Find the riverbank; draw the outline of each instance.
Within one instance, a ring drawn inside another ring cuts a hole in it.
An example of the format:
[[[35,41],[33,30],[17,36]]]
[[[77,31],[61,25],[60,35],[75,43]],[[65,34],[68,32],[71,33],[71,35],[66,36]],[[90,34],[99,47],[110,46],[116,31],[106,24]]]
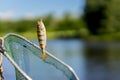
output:
[[[84,40],[89,41],[98,41],[109,42],[113,41],[118,42],[120,41],[120,32],[116,32],[114,33],[110,33],[99,35],[89,35],[88,37],[84,37]]]
[[[84,31],[80,30],[67,30],[63,31],[47,31],[47,39],[55,39],[59,38],[66,39],[74,39],[72,38],[82,39],[86,41],[108,41],[106,42],[111,41],[120,41],[120,32],[114,33],[105,34],[99,35],[90,35],[90,34],[85,32],[85,29]],[[37,39],[37,35],[36,31],[28,31],[24,32],[20,32],[22,33],[16,32],[8,32],[0,33],[0,36],[4,36],[9,33],[15,33],[23,36],[27,38],[28,39]]]
[[[79,38],[79,36],[77,36],[79,32],[80,31],[72,30],[66,30],[64,31],[47,31],[47,38],[50,39],[63,38],[67,38],[65,39],[70,38],[76,38],[74,37]],[[15,33],[23,36],[29,39],[36,39],[37,38],[37,34],[36,31],[28,31],[24,32],[20,32],[22,33],[16,32],[10,32],[6,33],[8,32],[0,33],[0,36],[4,36],[9,33]]]

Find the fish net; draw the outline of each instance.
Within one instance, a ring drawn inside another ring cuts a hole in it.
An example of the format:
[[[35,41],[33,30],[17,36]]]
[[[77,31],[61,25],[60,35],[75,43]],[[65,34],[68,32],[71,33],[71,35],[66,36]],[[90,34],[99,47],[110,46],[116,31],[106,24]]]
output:
[[[33,43],[29,41],[23,37],[19,35],[11,33],[11,34],[6,35],[4,38],[4,44],[6,51],[6,52],[17,64],[26,74],[32,78],[32,80],[79,80],[76,74],[72,68],[54,56],[48,52],[46,51],[47,56],[48,54],[48,58],[44,60],[43,61],[41,57],[42,55],[41,50],[38,46]],[[19,70],[15,68],[16,78],[16,80],[26,80],[26,78],[21,74]]]

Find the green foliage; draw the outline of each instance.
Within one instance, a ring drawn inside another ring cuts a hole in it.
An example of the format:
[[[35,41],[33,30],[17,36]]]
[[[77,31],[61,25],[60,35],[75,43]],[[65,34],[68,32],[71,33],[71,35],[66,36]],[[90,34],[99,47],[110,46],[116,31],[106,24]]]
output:
[[[88,31],[89,30],[91,37],[94,36],[94,38],[100,39],[113,40],[112,38],[116,39],[120,39],[118,38],[117,38],[119,34],[120,30],[120,11],[119,13],[120,9],[120,0],[87,0],[86,3],[87,1],[85,9],[84,20],[87,26]]]
[[[92,35],[96,35],[101,34],[99,32],[101,28],[103,25],[101,22],[102,22],[102,19],[103,21],[106,17],[105,11],[106,9],[106,1],[104,0],[87,0],[87,3],[85,9],[84,20],[86,23],[87,27],[89,31]]]
[[[62,19],[56,24],[58,25],[56,29],[57,30],[69,30],[67,29],[72,30],[78,30],[85,26],[83,21],[81,19],[79,22],[79,19],[76,19],[72,18],[70,14],[66,14],[63,19]]]
[[[45,16],[47,17],[43,17],[43,21],[47,30],[47,34],[49,38],[52,37],[52,38],[57,37],[57,38],[60,37],[76,37],[74,36],[78,37],[84,35],[86,35],[86,30],[83,20],[78,19],[80,18],[75,18],[71,16],[73,15],[67,14],[62,18],[59,19],[55,18],[54,17],[54,16],[50,14],[50,15]],[[22,34],[27,37],[28,35],[31,39],[32,35],[34,37],[35,34],[36,36],[36,30],[37,20],[39,19],[20,19],[22,20],[12,21],[0,21],[0,34],[6,33],[13,32],[20,34]],[[80,32],[81,30],[81,34]]]
[[[119,13],[120,9],[120,0],[113,0],[109,1],[109,4],[107,6],[106,15],[107,17],[105,23],[106,21],[105,31],[107,31],[111,33],[118,32],[120,31],[120,11]]]
[[[7,32],[11,31],[16,32],[24,32],[29,30],[33,30],[35,25],[35,21],[33,20],[21,20],[17,21],[0,21],[0,32]]]
[[[35,26],[36,22],[33,20],[21,20],[17,22],[16,25],[16,30],[14,31],[19,32],[23,32],[30,31],[34,30],[36,25]]]

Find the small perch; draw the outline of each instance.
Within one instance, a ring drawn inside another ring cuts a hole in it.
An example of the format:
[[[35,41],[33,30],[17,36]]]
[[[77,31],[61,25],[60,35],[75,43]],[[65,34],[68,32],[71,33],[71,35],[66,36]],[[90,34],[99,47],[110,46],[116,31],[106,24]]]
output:
[[[48,57],[45,52],[46,44],[46,30],[44,25],[42,21],[42,19],[40,19],[37,23],[37,33],[39,45],[42,51],[42,59],[44,60]]]

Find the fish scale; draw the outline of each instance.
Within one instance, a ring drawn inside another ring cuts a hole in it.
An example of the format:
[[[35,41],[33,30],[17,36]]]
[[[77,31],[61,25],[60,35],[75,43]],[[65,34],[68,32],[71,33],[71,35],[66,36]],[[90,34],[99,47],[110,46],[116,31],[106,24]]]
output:
[[[42,21],[43,20],[39,20],[37,24],[37,33],[39,45],[42,50],[42,58],[44,61],[47,57],[46,53],[45,55],[46,42],[46,30],[44,25]]]

